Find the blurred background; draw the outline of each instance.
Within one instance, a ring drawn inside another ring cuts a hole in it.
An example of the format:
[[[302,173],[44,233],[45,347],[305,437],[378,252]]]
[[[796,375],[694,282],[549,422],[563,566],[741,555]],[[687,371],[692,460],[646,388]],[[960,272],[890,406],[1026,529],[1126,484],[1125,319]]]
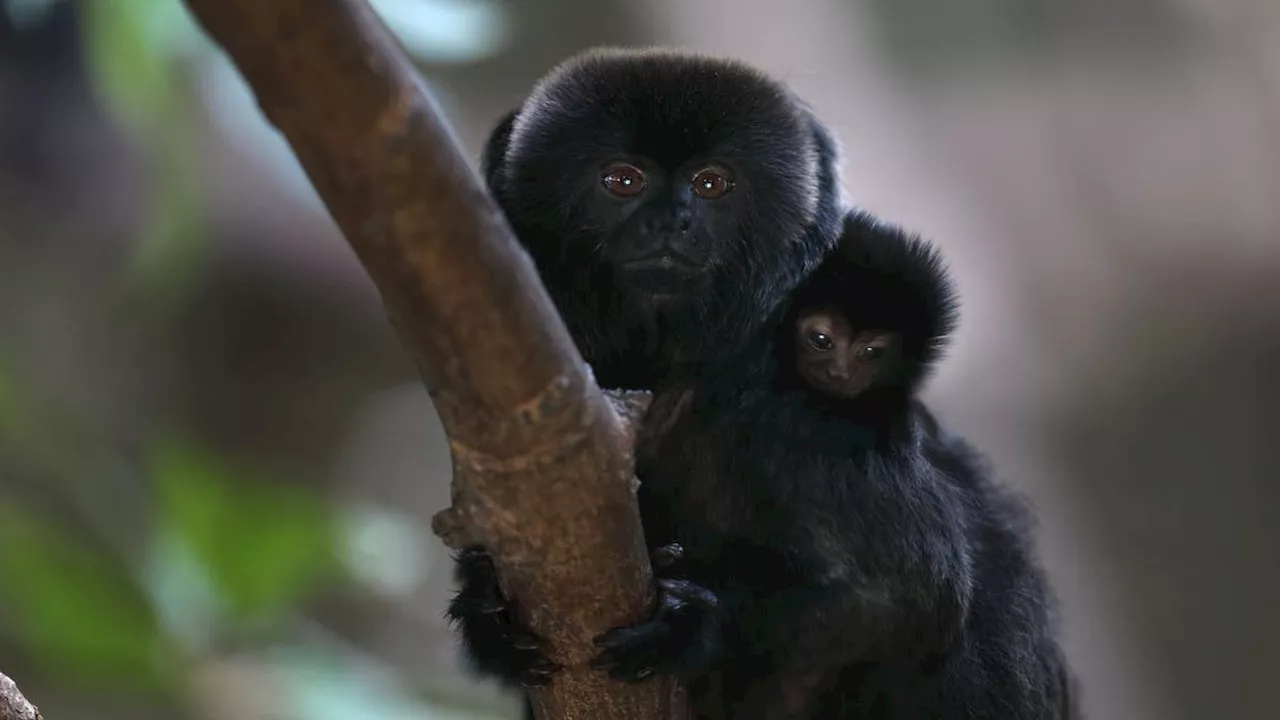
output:
[[[0,0],[0,665],[53,720],[126,718],[403,719],[517,717],[515,700],[464,675],[441,613],[452,588],[447,553],[426,523],[448,501],[449,459],[438,421],[365,276],[280,138],[264,122],[243,83],[175,0]],[[1280,626],[1280,445],[1275,444],[1280,343],[1280,6],[1268,0],[677,0],[383,0],[373,3],[413,54],[468,153],[475,157],[488,130],[557,60],[596,44],[667,44],[738,56],[789,82],[843,140],[847,192],[862,207],[933,237],[950,257],[966,305],[957,346],[927,393],[943,418],[990,453],[1003,480],[1032,498],[1041,520],[1039,547],[1062,599],[1065,641],[1094,720],[1273,718]]]

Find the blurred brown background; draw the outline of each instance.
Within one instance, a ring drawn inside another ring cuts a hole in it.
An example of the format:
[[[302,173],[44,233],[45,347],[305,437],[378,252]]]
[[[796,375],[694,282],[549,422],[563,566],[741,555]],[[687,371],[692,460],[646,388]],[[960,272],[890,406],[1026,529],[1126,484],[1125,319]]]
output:
[[[448,556],[425,523],[447,500],[448,458],[439,425],[360,267],[238,78],[173,0],[0,0],[0,663],[51,718],[515,718],[513,700],[463,676],[441,614],[450,590]],[[928,392],[943,417],[989,452],[1003,478],[1032,497],[1041,518],[1040,548],[1062,599],[1066,641],[1094,720],[1273,718],[1280,625],[1280,447],[1274,442],[1280,351],[1280,6],[1267,0],[649,0],[384,0],[375,4],[415,55],[459,137],[474,157],[493,122],[557,61],[584,47],[607,43],[675,45],[742,57],[790,83],[843,140],[847,193],[860,206],[933,237],[950,257],[966,303],[957,347]]]

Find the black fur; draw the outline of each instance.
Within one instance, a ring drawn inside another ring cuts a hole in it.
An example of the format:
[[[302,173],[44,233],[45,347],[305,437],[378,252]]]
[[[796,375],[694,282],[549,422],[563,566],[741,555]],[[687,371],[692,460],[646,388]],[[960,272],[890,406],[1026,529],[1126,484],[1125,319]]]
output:
[[[630,678],[649,670],[634,660],[684,673],[700,717],[989,720],[1056,720],[1067,717],[1066,667],[1055,640],[1051,594],[1031,552],[1025,511],[996,487],[968,444],[945,433],[913,394],[941,352],[956,319],[954,295],[937,254],[921,241],[859,213],[848,215],[841,245],[795,294],[793,306],[740,355],[659,392],[637,450],[641,508],[649,544],[679,543],[684,559],[662,575],[684,579],[683,597],[705,590],[712,600],[688,604],[610,638],[610,667]],[[910,353],[896,382],[852,400],[824,397],[805,385],[789,364],[794,351],[791,321],[799,308],[837,303],[857,326],[900,332]],[[663,637],[669,653],[654,657],[651,637]]]

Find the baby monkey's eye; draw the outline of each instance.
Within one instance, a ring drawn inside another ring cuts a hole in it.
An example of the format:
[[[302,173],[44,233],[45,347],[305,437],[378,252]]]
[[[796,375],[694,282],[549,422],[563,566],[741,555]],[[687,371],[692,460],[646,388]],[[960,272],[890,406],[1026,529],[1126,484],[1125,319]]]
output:
[[[858,351],[857,356],[858,358],[866,360],[875,360],[881,357],[884,352],[884,348],[879,346],[869,345],[863,347]]]
[[[808,341],[811,346],[820,351],[829,351],[833,346],[833,342],[829,336],[823,333],[817,332],[811,332],[808,336]]]
[[[617,196],[626,198],[635,196],[644,191],[646,184],[645,174],[636,167],[623,163],[617,163],[606,167],[601,177],[601,181],[606,190]]]
[[[733,188],[734,183],[712,168],[708,168],[698,172],[692,180],[692,190],[698,196],[705,199],[717,199],[723,196]]]

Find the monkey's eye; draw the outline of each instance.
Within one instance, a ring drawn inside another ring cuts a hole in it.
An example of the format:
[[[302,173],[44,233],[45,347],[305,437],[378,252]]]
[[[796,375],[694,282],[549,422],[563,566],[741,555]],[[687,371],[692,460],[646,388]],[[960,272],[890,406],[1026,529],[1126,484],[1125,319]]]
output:
[[[706,199],[717,199],[725,195],[734,187],[734,183],[718,172],[712,169],[704,169],[697,173],[692,180],[692,189],[697,196]]]
[[[875,360],[880,358],[884,352],[884,347],[869,345],[861,348],[857,353],[857,358],[865,360]]]
[[[814,331],[808,334],[808,343],[814,348],[820,351],[829,351],[834,345],[832,339],[827,335],[823,333]]]
[[[601,177],[601,181],[606,190],[617,196],[626,198],[633,197],[643,192],[646,186],[646,180],[643,172],[634,166],[622,163],[618,163],[607,167]]]

